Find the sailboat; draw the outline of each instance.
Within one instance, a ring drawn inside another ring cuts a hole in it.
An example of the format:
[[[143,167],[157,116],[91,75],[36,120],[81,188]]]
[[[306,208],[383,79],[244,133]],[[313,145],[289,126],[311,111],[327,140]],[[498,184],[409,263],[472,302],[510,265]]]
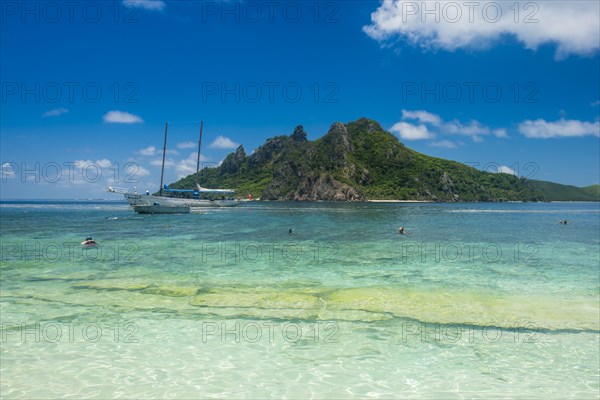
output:
[[[230,207],[240,205],[244,201],[231,198],[224,198],[219,200],[207,199],[202,198],[203,193],[211,194],[232,195],[236,192],[232,189],[213,189],[203,188],[198,181],[200,162],[200,154],[202,138],[203,123],[201,120],[198,146],[197,165],[195,178],[197,190],[171,189],[165,184],[163,184],[168,132],[168,121],[165,125],[165,129],[162,164],[161,175],[161,181],[158,195],[151,195],[148,191],[144,194],[137,193],[135,187],[133,192],[126,189],[108,186],[107,191],[111,193],[116,193],[123,194],[128,203],[135,208],[141,209],[145,206],[164,207],[200,208],[205,207]],[[168,196],[168,194],[177,194],[185,196],[179,197]]]

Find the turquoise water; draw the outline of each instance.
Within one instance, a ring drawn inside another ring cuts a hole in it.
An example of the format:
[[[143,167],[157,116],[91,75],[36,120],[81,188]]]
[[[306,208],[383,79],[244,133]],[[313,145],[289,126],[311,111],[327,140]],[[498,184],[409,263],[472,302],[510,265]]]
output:
[[[598,203],[405,204],[251,203],[244,207],[208,210],[201,214],[152,216],[138,216],[121,202],[5,202],[1,204],[1,340],[0,386],[2,398],[515,398],[599,398],[600,282],[600,211]],[[82,248],[79,244],[89,233],[100,243],[97,248]],[[404,226],[410,234],[397,235],[397,226]]]

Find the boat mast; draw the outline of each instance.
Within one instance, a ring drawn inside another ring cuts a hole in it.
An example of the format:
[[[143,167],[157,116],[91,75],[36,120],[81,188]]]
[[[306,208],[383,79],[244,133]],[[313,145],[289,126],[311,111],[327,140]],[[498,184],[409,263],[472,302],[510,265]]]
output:
[[[200,154],[202,137],[203,125],[203,121],[201,121],[199,137],[198,145],[197,164],[195,180],[197,185],[199,184],[199,174],[200,158]]]
[[[165,133],[164,138],[163,153],[162,164],[161,175],[161,179],[159,191],[159,195],[163,196],[162,195],[163,187],[164,169],[166,152],[167,137],[168,129],[168,122],[166,122],[165,125]]]

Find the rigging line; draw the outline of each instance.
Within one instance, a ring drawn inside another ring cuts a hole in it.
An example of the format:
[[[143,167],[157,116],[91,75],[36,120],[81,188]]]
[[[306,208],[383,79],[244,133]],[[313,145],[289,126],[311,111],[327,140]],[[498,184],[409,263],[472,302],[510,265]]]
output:
[[[194,121],[173,121],[175,122],[169,121],[169,125],[176,124],[191,124],[193,123],[198,124],[202,121],[201,120],[198,120]]]

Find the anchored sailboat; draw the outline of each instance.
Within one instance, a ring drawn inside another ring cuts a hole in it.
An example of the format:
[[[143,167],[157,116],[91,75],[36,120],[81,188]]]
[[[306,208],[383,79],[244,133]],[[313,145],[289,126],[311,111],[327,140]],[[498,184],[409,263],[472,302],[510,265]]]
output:
[[[113,193],[122,193],[130,205],[139,208],[139,206],[183,207],[197,208],[202,207],[227,207],[236,206],[242,203],[242,200],[232,199],[223,199],[219,200],[207,199],[202,198],[203,193],[230,195],[234,194],[236,190],[230,189],[212,189],[204,188],[199,184],[198,180],[200,168],[200,154],[202,138],[203,124],[201,121],[198,145],[197,165],[195,179],[197,190],[181,189],[171,189],[164,183],[164,169],[166,154],[168,131],[168,121],[165,128],[161,174],[161,180],[159,190],[159,195],[144,194],[140,194],[136,191],[132,192],[126,189],[109,186],[106,191]],[[175,197],[162,194],[169,194],[182,195],[185,197]]]

